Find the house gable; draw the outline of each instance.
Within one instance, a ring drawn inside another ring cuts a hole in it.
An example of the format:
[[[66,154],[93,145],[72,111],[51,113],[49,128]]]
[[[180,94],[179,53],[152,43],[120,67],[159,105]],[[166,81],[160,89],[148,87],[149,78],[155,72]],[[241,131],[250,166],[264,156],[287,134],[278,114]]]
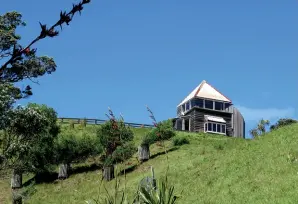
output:
[[[215,100],[226,102],[227,102],[231,103],[232,101],[212,86],[209,84],[204,80],[185,98],[177,107],[185,103],[191,99],[196,97]]]

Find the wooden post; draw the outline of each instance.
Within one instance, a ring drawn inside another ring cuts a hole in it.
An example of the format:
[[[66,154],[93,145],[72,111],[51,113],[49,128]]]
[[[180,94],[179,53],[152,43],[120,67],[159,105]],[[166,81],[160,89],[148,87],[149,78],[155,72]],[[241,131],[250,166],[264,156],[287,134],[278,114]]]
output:
[[[142,144],[144,145],[140,145],[138,148],[139,160],[142,162],[149,160],[150,156],[150,151],[149,144]]]
[[[185,119],[183,117],[182,122],[182,131],[186,130],[185,129]]]
[[[20,195],[18,190],[14,189],[13,191],[12,189],[12,204],[22,204],[22,196]]]
[[[11,188],[13,189],[22,188],[22,173],[20,171],[14,170],[13,171],[11,181]]]
[[[114,165],[110,165],[112,166],[108,166],[104,167],[103,172],[103,176],[104,180],[109,181],[115,178],[114,171]]]
[[[68,164],[60,164],[59,168],[58,179],[64,179],[68,178],[68,174],[69,166]]]

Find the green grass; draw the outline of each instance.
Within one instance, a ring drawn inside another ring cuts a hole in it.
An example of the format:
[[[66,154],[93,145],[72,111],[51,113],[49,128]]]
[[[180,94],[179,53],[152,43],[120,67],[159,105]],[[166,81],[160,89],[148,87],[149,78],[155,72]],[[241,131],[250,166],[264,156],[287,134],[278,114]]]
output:
[[[190,144],[180,146],[177,150],[171,151],[168,154],[170,168],[168,174],[169,182],[175,186],[175,192],[179,194],[184,190],[178,203],[218,203],[222,204],[235,203],[252,203],[256,204],[271,203],[298,203],[298,160],[298,124],[284,127],[254,140],[245,140],[237,138],[231,138],[217,135],[178,133],[181,136],[185,136],[189,139]],[[87,200],[104,195],[104,190],[99,191],[101,183],[101,170],[92,171],[71,175],[69,179],[62,181],[58,181],[48,184],[39,184],[35,186],[36,192],[25,202],[34,204],[45,203],[49,204],[70,203],[76,204],[83,203]],[[130,196],[135,192],[138,182],[145,176],[150,174],[150,168],[151,164],[155,168],[156,176],[160,177],[164,176],[167,167],[166,156],[162,154],[140,165],[130,173],[127,174],[127,190]],[[0,187],[1,191],[0,202],[9,200],[9,194],[2,196],[2,193],[9,193],[9,178],[0,181]],[[154,145],[150,148],[153,154],[164,151],[161,147]],[[103,183],[112,194],[115,181]],[[136,129],[136,137],[140,137],[144,133],[142,129]],[[120,179],[123,187],[124,181],[123,175]],[[135,159],[131,158],[131,163],[135,163]],[[166,146],[171,147],[171,143],[168,142]]]

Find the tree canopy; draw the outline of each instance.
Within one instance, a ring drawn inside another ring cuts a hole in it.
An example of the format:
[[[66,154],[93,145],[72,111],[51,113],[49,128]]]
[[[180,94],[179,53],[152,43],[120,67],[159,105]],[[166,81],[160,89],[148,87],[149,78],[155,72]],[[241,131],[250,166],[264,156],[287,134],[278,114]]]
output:
[[[54,140],[59,132],[59,127],[56,122],[57,116],[56,112],[51,108],[50,108],[45,105],[29,104],[25,107],[19,106],[14,110],[12,119],[9,121],[9,125],[5,130],[1,141],[2,151],[2,158],[4,158],[4,163],[5,167],[16,169],[20,171],[25,171],[34,172],[45,171],[52,163],[53,165],[54,158],[52,153],[54,145]]]

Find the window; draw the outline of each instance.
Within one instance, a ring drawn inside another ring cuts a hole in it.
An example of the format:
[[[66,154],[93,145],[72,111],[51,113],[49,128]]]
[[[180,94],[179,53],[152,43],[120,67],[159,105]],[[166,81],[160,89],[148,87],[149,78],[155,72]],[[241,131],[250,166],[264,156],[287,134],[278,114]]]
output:
[[[231,106],[230,105],[229,103],[225,103],[225,107],[223,108],[227,109]]]
[[[226,134],[226,124],[221,124],[212,122],[209,122],[205,123],[205,127],[204,125],[205,132],[217,133],[222,134]]]
[[[221,133],[226,133],[226,125],[220,125],[222,126]]]
[[[185,105],[186,107],[186,111],[190,109],[189,104],[189,103],[188,101]]]
[[[207,100],[205,100],[205,108],[209,109],[213,109],[213,101]]]
[[[217,132],[216,128],[216,124],[214,123],[212,123],[212,130],[213,132]]]
[[[212,131],[212,124],[210,123],[208,123],[208,130],[206,131]]]
[[[194,106],[203,108],[203,100],[201,99],[196,98],[192,100],[192,107],[194,107]]]
[[[185,108],[184,104],[180,107],[182,107],[182,112],[186,111],[185,110]]]
[[[221,102],[215,102],[215,110],[224,110],[223,103]]]

